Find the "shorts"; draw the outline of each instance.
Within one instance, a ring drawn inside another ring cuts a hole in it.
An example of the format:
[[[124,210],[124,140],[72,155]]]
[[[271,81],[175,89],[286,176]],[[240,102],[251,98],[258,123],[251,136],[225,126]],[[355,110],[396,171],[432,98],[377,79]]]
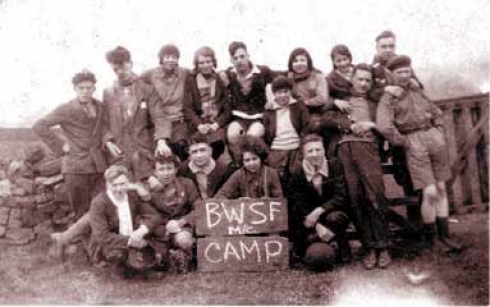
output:
[[[417,131],[406,135],[410,144],[407,150],[407,163],[414,189],[417,190],[425,188],[433,184],[437,181],[446,181],[451,178],[451,171],[449,163],[449,158],[443,133],[437,128]]]

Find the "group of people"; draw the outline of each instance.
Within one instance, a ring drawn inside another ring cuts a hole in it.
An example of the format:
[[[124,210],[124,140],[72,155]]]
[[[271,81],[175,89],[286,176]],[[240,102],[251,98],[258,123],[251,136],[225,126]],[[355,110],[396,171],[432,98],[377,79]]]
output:
[[[462,247],[448,237],[448,201],[444,184],[451,176],[445,147],[441,111],[429,100],[411,67],[411,58],[395,53],[396,37],[390,30],[376,36],[376,55],[372,64],[353,64],[353,56],[346,45],[337,45],[330,50],[333,69],[327,76],[315,68],[309,52],[303,48],[295,48],[290,55],[286,71],[273,71],[268,66],[253,64],[244,42],[231,42],[229,51],[232,67],[218,72],[215,52],[208,46],[199,48],[194,54],[194,69],[190,70],[179,66],[180,50],[174,45],[164,45],[158,53],[159,66],[140,75],[134,74],[131,53],[121,46],[107,52],[106,59],[116,76],[114,84],[104,90],[102,102],[94,98],[96,77],[88,70],[75,74],[72,81],[76,96],[36,122],[33,129],[57,156],[63,156],[62,170],[75,222],[64,232],[51,234],[58,254],[63,256],[63,247],[80,238],[85,239],[91,259],[98,264],[112,264],[125,268],[132,253],[150,247],[155,250],[155,267],[170,267],[186,272],[195,260],[195,205],[198,200],[271,197],[287,199],[292,261],[306,262],[313,269],[323,269],[308,257],[322,258],[320,245],[335,247],[336,261],[351,262],[351,253],[346,230],[351,222],[359,234],[364,252],[362,263],[366,269],[387,268],[392,260],[389,252],[388,203],[384,190],[381,152],[385,141],[404,153],[413,189],[421,192],[421,213],[423,224],[420,239],[430,251],[436,248],[449,252],[460,251]],[[57,125],[61,127],[62,137],[50,128]],[[315,244],[315,253],[309,250]]]

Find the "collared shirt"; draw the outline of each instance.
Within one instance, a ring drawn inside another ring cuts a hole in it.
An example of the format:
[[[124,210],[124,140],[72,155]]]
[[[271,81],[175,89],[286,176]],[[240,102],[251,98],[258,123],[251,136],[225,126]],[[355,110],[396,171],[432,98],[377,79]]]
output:
[[[82,102],[79,100],[77,100],[81,107],[84,111],[86,113],[87,117],[92,119],[96,117],[96,108],[94,104],[93,100],[92,100],[88,102]]]
[[[249,94],[252,88],[253,75],[258,74],[262,73],[261,72],[261,71],[257,66],[252,64],[252,69],[248,75],[244,77],[240,76],[237,72],[235,68],[231,70],[237,74],[237,80],[240,84],[241,88],[241,92],[245,95]]]
[[[208,197],[207,193],[208,183],[208,178],[209,174],[213,171],[216,165],[216,163],[212,158],[210,162],[210,163],[204,167],[200,167],[194,164],[192,160],[191,160],[189,164],[189,168],[192,172],[196,174],[196,180],[198,184],[198,186],[202,199],[207,199]]]
[[[329,176],[328,162],[326,158],[325,158],[321,167],[317,170],[309,163],[308,163],[306,159],[303,159],[302,164],[303,169],[306,176],[307,181],[312,183],[315,188],[320,195],[324,194],[323,193],[322,187],[323,179],[322,177],[328,178]]]
[[[114,197],[113,193],[109,190],[106,191],[109,198],[115,206],[116,206],[119,220],[119,234],[126,236],[130,236],[133,231],[133,226],[131,213],[129,205],[128,195],[126,194],[123,200],[118,200]]]

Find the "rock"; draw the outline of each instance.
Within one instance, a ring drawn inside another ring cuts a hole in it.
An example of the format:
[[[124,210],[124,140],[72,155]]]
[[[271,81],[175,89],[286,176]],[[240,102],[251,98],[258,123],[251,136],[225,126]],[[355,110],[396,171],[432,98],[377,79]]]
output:
[[[5,205],[10,197],[6,196],[0,196],[0,207]]]
[[[10,229],[17,229],[22,228],[23,224],[22,220],[18,219],[15,219],[11,217],[10,216],[7,227]]]
[[[41,185],[46,187],[53,186],[62,182],[63,182],[64,179],[63,174],[59,174],[51,177],[37,177],[35,181],[36,181],[36,185]]]
[[[16,187],[19,187],[23,189],[27,194],[31,194],[34,192],[35,186],[35,181],[31,179],[20,177],[22,178],[17,178],[14,183]]]
[[[61,173],[62,158],[53,158],[42,162],[34,166],[34,172],[39,175],[44,177],[48,177],[56,175]]]
[[[22,210],[18,208],[13,208],[15,209],[11,209],[10,214],[10,218],[13,219],[19,219],[19,221],[22,217]]]
[[[12,188],[11,186],[11,194],[17,196],[24,196],[28,194],[27,191],[26,191],[22,188],[17,186],[13,186]]]
[[[54,194],[50,192],[43,192],[45,193],[38,194],[34,197],[37,204],[43,204],[48,202],[54,199]]]
[[[10,215],[10,211],[11,209],[7,207],[0,207],[0,225],[6,225],[8,221]]]
[[[2,179],[4,180],[0,180],[0,196],[4,197],[6,196],[10,196],[11,194],[11,184],[10,180],[6,179]]]
[[[12,242],[10,243],[19,244],[23,244],[27,243],[31,241],[35,238],[35,235],[32,229],[33,228],[19,228],[17,229],[9,229],[6,231],[5,238],[11,240]]]
[[[49,234],[53,232],[53,224],[51,220],[47,220],[43,222],[34,227],[34,233],[38,235]]]
[[[5,226],[1,226],[0,224],[0,238],[4,236],[6,232],[6,228]]]
[[[14,196],[14,199],[17,204],[21,206],[32,206],[35,204],[35,200],[34,196]]]
[[[8,198],[6,202],[4,204],[5,207],[16,208],[19,206],[14,197],[9,197],[11,198]]]
[[[57,203],[53,201],[43,204],[39,204],[37,207],[37,209],[39,212],[46,213],[50,213],[56,211],[58,208],[59,207]]]
[[[33,227],[37,225],[39,222],[37,218],[37,210],[34,206],[34,208],[30,207],[31,208],[24,208],[22,211],[22,218],[23,224],[29,227]]]

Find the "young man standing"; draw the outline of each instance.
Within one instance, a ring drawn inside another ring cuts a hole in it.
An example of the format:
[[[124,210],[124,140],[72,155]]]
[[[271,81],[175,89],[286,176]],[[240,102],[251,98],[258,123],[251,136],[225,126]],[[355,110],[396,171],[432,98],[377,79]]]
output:
[[[423,199],[421,208],[427,244],[432,248],[436,242],[439,246],[439,241],[435,241],[435,234],[436,222],[442,248],[447,252],[460,251],[462,247],[449,238],[448,223],[449,208],[445,185],[445,181],[449,179],[451,174],[443,130],[443,120],[441,110],[432,102],[428,98],[420,88],[413,85],[411,81],[413,74],[411,66],[411,59],[407,56],[401,55],[393,58],[387,63],[387,67],[391,72],[397,85],[403,88],[403,94],[399,97],[386,93],[382,96],[377,110],[376,125],[378,129],[393,145],[403,147],[406,153],[409,172],[415,190],[422,190]]]
[[[265,105],[267,101],[266,96],[266,84],[271,83],[276,74],[266,66],[253,64],[250,60],[246,45],[242,42],[234,41],[229,46],[229,52],[233,66],[221,74],[222,80],[228,88],[230,96],[230,102],[232,106],[232,121],[229,125],[227,131],[227,138],[233,152],[240,139],[246,135],[254,137],[262,137],[264,134],[264,127],[262,123],[262,119],[264,115]]]
[[[388,203],[384,193],[383,175],[379,153],[378,138],[375,125],[376,103],[368,99],[368,93],[372,85],[372,67],[366,64],[357,64],[353,70],[351,95],[349,99],[349,116],[351,121],[343,131],[338,147],[338,156],[343,166],[351,203],[356,222],[356,227],[361,237],[361,241],[366,252],[366,256],[363,260],[363,264],[366,269],[372,269],[377,265],[381,268],[387,268],[391,262],[391,258],[388,252],[388,222],[387,218],[388,208]]]
[[[70,101],[59,106],[52,112],[36,122],[33,127],[34,131],[53,152],[57,156],[62,157],[62,170],[72,211],[77,219],[89,210],[91,199],[103,188],[102,174],[105,170],[107,165],[103,150],[102,136],[108,132],[104,120],[102,103],[94,98],[96,78],[92,72],[85,70],[74,75],[72,79],[73,87],[77,97]],[[61,138],[50,128],[56,125],[60,126],[65,138]]]
[[[137,182],[145,179],[151,174],[153,166],[152,158],[153,154],[153,128],[152,117],[156,117],[154,112],[159,101],[159,97],[154,88],[138,79],[137,75],[132,70],[133,65],[130,52],[123,47],[120,46],[106,53],[106,60],[111,66],[117,78],[113,86],[104,90],[103,100],[107,114],[106,118],[111,133],[104,136],[104,142],[111,155],[109,160],[110,164],[116,163],[125,165],[131,172]]]
[[[188,69],[179,67],[180,50],[174,45],[169,44],[162,47],[158,54],[160,66],[143,73],[140,78],[145,82],[155,87],[157,92],[160,97],[160,101],[157,106],[158,114],[158,118],[155,122],[156,151],[160,154],[168,155],[173,152],[182,160],[187,159],[186,144],[186,139],[188,135],[187,124],[185,120],[183,111],[184,105],[186,79],[190,73]]]

